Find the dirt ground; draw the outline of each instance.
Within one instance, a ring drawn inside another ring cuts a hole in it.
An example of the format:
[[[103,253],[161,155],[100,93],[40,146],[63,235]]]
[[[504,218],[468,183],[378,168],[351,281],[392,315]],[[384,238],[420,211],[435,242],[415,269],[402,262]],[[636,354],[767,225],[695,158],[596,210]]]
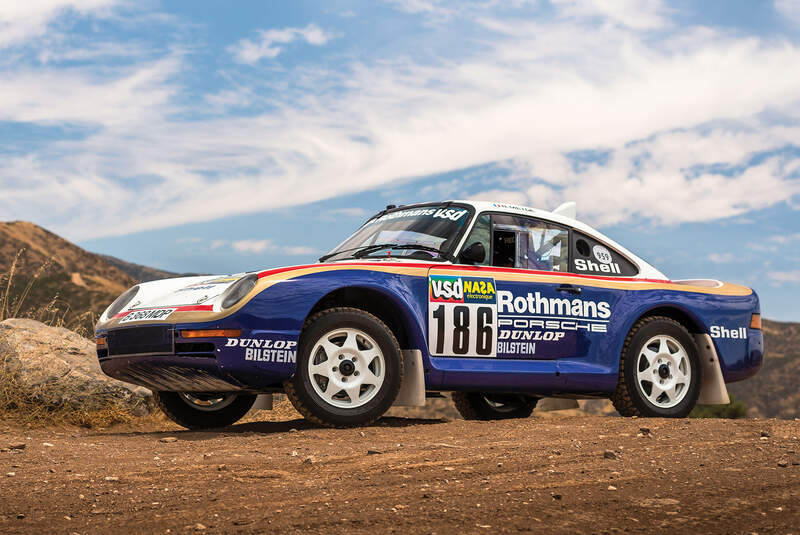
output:
[[[652,420],[590,416],[555,416],[551,415],[501,423],[388,418],[369,428],[336,430],[314,427],[301,420],[244,423],[216,432],[184,432],[165,424],[151,431],[127,430],[22,429],[0,423],[0,533],[331,533],[475,533],[528,532],[617,533],[621,532],[682,533],[800,533],[800,422],[773,420]],[[24,443],[24,449],[8,449]]]

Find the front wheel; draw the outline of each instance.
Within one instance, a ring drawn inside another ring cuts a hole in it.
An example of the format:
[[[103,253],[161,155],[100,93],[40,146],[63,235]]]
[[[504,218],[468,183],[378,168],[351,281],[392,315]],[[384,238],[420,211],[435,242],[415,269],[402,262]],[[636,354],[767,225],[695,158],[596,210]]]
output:
[[[623,416],[666,417],[686,417],[698,399],[701,382],[701,369],[697,347],[691,335],[683,325],[667,317],[647,317],[636,323],[627,336],[621,356],[618,386],[611,399],[617,411]]]
[[[465,420],[493,420],[519,418],[528,418],[531,414],[539,399],[510,394],[488,394],[472,392],[454,392],[451,397],[457,410]]]
[[[240,394],[229,392],[216,393],[206,392],[177,392],[163,391],[154,393],[154,400],[165,415],[180,426],[190,429],[206,429],[222,427],[231,425],[240,419],[252,408],[257,396],[253,394]]]
[[[353,308],[332,308],[318,313],[308,321],[301,336],[295,376],[283,385],[290,401],[304,417],[318,424],[334,427],[343,427],[369,424],[384,414],[395,400],[403,380],[403,362],[400,347],[393,333],[381,320],[365,311]]]

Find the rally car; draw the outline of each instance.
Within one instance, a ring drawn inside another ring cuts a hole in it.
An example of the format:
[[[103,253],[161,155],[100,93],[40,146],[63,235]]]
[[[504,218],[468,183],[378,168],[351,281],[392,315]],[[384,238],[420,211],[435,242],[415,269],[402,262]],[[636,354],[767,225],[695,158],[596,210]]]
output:
[[[96,325],[97,354],[103,371],[112,377],[152,389],[161,408],[175,422],[190,429],[230,425],[274,392],[285,392],[300,413],[317,424],[333,426],[367,425],[395,404],[424,405],[426,397],[450,392],[458,410],[468,420],[528,417],[541,397],[610,398],[621,416],[685,417],[695,404],[728,404],[726,383],[743,380],[757,372],[763,360],[763,346],[758,295],[748,287],[711,280],[671,280],[625,248],[575,218],[575,203],[566,203],[552,212],[500,203],[448,201],[387,208],[368,220],[351,236],[317,263],[219,277],[199,276],[156,281],[133,286],[109,306]]]

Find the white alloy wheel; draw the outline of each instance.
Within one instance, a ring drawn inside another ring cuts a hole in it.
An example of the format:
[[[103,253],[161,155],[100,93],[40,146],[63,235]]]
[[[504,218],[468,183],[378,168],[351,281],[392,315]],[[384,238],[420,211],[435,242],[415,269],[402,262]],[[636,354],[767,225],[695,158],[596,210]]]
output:
[[[689,391],[692,378],[691,361],[685,349],[675,338],[665,335],[658,335],[649,339],[641,348],[636,366],[636,385],[645,398],[653,405],[659,408],[666,409],[678,405],[685,397]]]
[[[196,410],[210,412],[216,411],[228,406],[236,399],[237,395],[234,393],[189,393],[181,392],[179,394],[182,400]]]
[[[363,331],[355,328],[342,328],[330,331],[322,336],[313,347],[308,360],[308,375],[314,391],[327,403],[338,408],[350,409],[363,406],[377,395],[385,379],[386,367],[383,353],[375,340]]]

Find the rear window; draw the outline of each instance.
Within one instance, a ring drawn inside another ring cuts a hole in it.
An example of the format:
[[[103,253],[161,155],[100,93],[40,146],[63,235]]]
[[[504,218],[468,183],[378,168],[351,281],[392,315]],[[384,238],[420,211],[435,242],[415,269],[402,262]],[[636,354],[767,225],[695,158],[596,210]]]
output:
[[[634,276],[638,274],[638,269],[633,263],[616,251],[605,244],[590,237],[578,231],[573,231],[572,260],[572,269],[573,273],[609,276]]]

